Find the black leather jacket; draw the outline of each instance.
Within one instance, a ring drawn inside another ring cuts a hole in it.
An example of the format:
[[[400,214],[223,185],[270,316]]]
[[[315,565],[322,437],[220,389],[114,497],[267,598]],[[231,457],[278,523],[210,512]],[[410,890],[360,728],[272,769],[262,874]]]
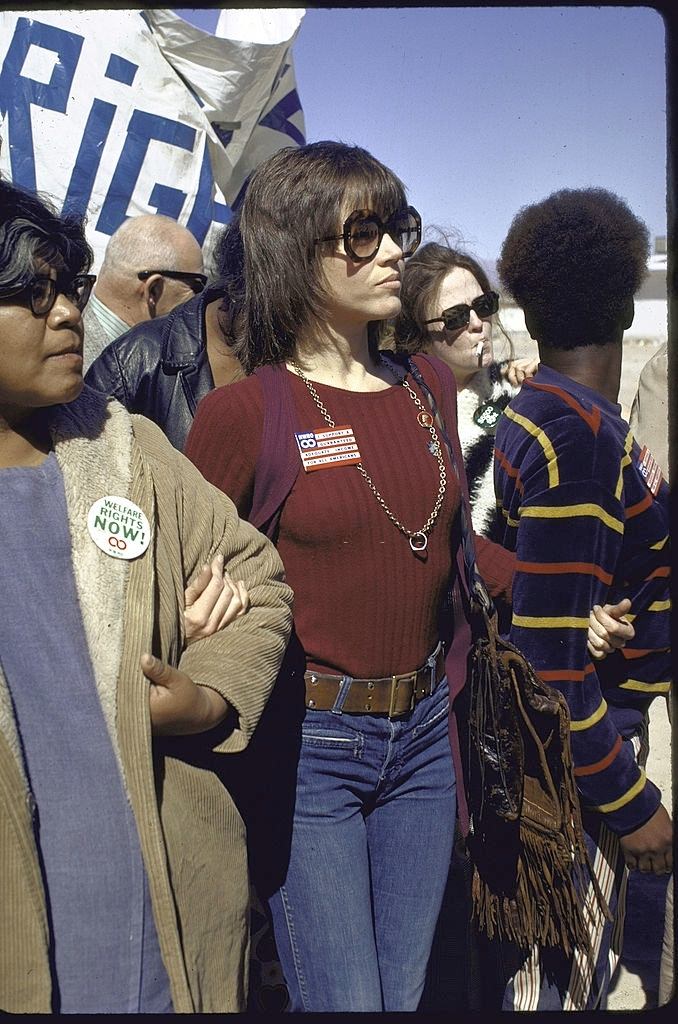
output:
[[[214,285],[174,309],[167,315],[138,324],[110,343],[90,366],[85,377],[86,383],[99,391],[114,397],[131,412],[143,414],[159,425],[176,449],[183,450],[199,401],[215,386],[207,356],[206,343],[205,306],[226,293],[222,286]]]

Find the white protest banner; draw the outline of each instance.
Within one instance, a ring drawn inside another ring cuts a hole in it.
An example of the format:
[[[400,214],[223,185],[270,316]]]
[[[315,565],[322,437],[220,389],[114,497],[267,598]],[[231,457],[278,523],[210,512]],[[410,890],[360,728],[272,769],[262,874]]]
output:
[[[304,144],[304,121],[293,70],[292,45],[304,13],[304,9],[213,9],[199,12],[202,25],[210,15],[214,22],[213,35],[187,24],[174,12],[166,10],[147,10],[146,16],[163,55],[182,78],[194,91],[221,144],[211,148],[212,163],[229,205],[235,205],[248,174],[267,156],[284,146]]]
[[[305,11],[301,10],[217,12],[219,33],[228,29],[227,15],[242,15],[234,40],[194,27],[169,10],[0,11],[0,173],[18,185],[51,195],[60,209],[88,215],[87,235],[95,251],[95,272],[110,236],[130,215],[161,212],[189,228],[207,250],[216,232],[227,220],[248,173],[262,158],[282,146],[304,143],[303,118],[294,82],[291,46]],[[253,40],[246,39],[248,15],[253,17]]]

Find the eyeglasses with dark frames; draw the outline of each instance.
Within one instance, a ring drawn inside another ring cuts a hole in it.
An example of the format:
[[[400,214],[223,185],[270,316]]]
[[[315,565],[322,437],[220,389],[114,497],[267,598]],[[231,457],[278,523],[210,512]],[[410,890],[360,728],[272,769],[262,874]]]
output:
[[[442,322],[447,330],[456,330],[466,326],[470,323],[470,316],[472,309],[480,319],[484,319],[498,312],[500,295],[493,290],[480,295],[469,304],[463,303],[443,310],[440,316],[423,322],[429,324],[437,322]]]
[[[342,234],[315,239],[313,244],[320,244],[324,242],[343,240],[346,253],[355,263],[365,262],[373,258],[378,251],[384,234],[388,233],[401,250],[405,258],[410,256],[415,252],[421,241],[421,216],[413,207],[409,206],[403,210],[398,211],[384,221],[374,212],[367,210],[357,210],[351,213],[344,223]]]
[[[55,303],[58,295],[62,294],[77,307],[80,312],[84,310],[91,293],[92,288],[96,280],[96,276],[91,274],[83,274],[68,278],[62,277],[54,278],[50,276],[37,274],[31,277],[28,281],[12,291],[0,295],[0,299],[11,298],[20,298],[25,294],[28,303],[34,316],[43,317],[49,314]]]
[[[207,275],[199,273],[184,272],[172,270],[158,270],[144,270],[137,273],[137,277],[141,280],[145,280],[154,275],[159,275],[166,278],[179,280],[187,284],[193,291],[196,295],[202,292],[206,286],[208,279]]]

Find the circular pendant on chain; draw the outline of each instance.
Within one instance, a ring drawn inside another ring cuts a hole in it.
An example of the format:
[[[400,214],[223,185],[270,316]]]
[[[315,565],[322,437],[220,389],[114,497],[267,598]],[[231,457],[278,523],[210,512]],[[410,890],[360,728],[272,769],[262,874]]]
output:
[[[417,419],[420,425],[428,429],[432,426],[433,422],[433,418],[431,414],[427,412],[423,411],[418,413]]]
[[[418,532],[409,537],[409,542],[411,549],[415,552],[420,552],[426,550],[428,542],[427,536],[422,532]]]
[[[477,408],[472,417],[475,424],[486,430],[489,433],[494,433],[497,424],[502,415],[505,408],[509,401],[509,395],[504,395],[494,401],[488,400],[483,403]]]

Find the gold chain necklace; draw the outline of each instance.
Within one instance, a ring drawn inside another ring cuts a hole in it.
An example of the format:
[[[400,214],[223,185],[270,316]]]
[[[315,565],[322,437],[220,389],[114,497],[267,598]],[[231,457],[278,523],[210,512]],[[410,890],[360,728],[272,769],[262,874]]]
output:
[[[438,491],[434,506],[426,522],[419,530],[411,531],[402,524],[391,511],[361,462],[356,463],[355,467],[361,474],[369,488],[387,516],[402,533],[408,537],[411,549],[415,552],[425,551],[428,544],[428,534],[432,528],[439,514],[446,491],[446,471],[443,459],[441,446],[432,417],[424,408],[422,403],[405,378],[399,380],[396,376],[396,382],[404,386],[413,402],[425,416],[424,422],[431,436],[430,449],[437,459],[439,472],[439,480]],[[336,426],[313,385],[303,372],[297,362],[290,360],[294,370],[304,383],[325,421],[333,430]],[[393,372],[386,362],[382,362],[392,374]]]

